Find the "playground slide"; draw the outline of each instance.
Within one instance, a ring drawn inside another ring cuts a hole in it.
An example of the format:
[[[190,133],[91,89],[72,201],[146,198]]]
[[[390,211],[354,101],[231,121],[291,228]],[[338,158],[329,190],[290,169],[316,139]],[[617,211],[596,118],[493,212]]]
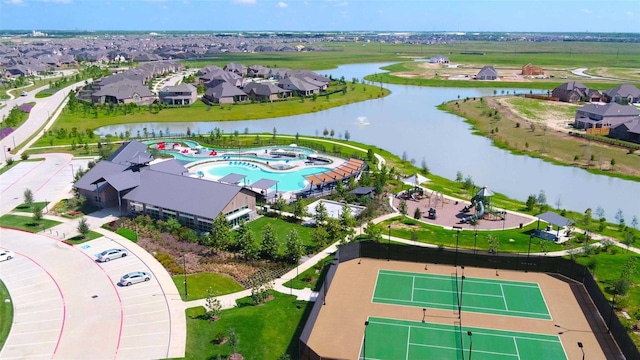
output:
[[[484,207],[482,201],[478,201],[478,212],[475,214],[461,219],[461,223],[466,223],[472,220],[474,220],[480,218],[484,215]]]

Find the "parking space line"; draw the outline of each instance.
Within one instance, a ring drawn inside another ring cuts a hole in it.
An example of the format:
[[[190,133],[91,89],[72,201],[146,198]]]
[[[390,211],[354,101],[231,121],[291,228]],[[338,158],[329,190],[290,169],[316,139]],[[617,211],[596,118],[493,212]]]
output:
[[[38,334],[42,333],[51,332],[57,331],[57,328],[53,328],[53,329],[46,330],[42,330],[30,332],[21,332],[19,333],[14,335],[14,336],[18,336],[32,334]]]
[[[25,312],[21,312],[21,315],[26,315],[37,314],[45,312],[49,312],[58,311],[62,308],[47,308],[49,309],[40,310]]]
[[[32,354],[28,356],[30,357],[28,358],[32,359],[41,357],[46,358],[50,358],[51,354],[44,354],[34,355]],[[24,359],[24,356],[19,356],[15,357],[4,357],[3,360],[18,359]]]
[[[145,336],[158,335],[164,335],[169,334],[169,331],[165,331],[163,332],[145,333],[130,335],[123,336],[123,338],[129,338]]]
[[[149,304],[153,304],[164,305],[164,302],[160,300],[163,300],[159,298],[158,299],[154,299],[154,301],[150,301],[142,303],[137,303],[126,305],[123,307],[126,308],[141,306],[144,306]]]
[[[32,301],[28,303],[26,307],[34,305],[32,304],[37,304],[45,302],[49,302],[52,300],[48,298],[49,299],[43,299],[35,301]],[[20,307],[19,308],[23,308],[24,307]],[[18,308],[18,307],[17,305],[16,308]],[[64,304],[64,299],[63,302]]]
[[[168,318],[167,320],[154,321],[148,322],[140,322],[133,324],[124,325],[125,328],[130,327],[143,326],[143,325],[145,326],[150,324],[165,323],[169,322]]]
[[[123,347],[119,349],[121,350],[132,350],[139,349],[154,348],[165,347],[165,345],[150,345],[150,346],[132,347]]]
[[[12,297],[13,299],[17,299],[26,296],[31,296],[41,294],[50,291],[54,291],[56,290],[52,288],[50,289],[41,289],[31,292],[26,293],[21,293]]]
[[[130,317],[144,315],[158,313],[165,313],[167,312],[166,309],[161,310],[146,312],[138,312],[130,314],[128,314],[128,317]]]
[[[52,319],[43,319],[32,321],[22,321],[15,325],[37,324],[40,323],[52,322],[54,321],[58,322],[62,320],[61,318],[54,318]]]

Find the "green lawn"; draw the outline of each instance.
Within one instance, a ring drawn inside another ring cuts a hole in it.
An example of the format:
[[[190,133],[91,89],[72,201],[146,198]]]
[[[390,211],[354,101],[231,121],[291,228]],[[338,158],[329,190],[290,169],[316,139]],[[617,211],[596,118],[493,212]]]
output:
[[[61,223],[53,220],[42,219],[39,223],[36,224],[31,217],[12,215],[7,214],[0,217],[0,227],[4,227],[23,230],[36,233],[41,231],[52,227]]]
[[[389,94],[389,90],[375,86],[346,82],[347,91],[345,95],[341,92],[325,96],[318,97],[315,101],[311,98],[305,98],[303,102],[298,98],[272,103],[252,103],[209,106],[199,101],[188,107],[176,108],[168,108],[158,111],[149,112],[148,107],[138,107],[131,113],[124,115],[122,111],[113,111],[108,107],[103,107],[95,113],[91,110],[84,113],[81,107],[74,112],[67,107],[56,121],[51,130],[34,144],[34,147],[43,147],[70,144],[74,141],[79,144],[95,142],[99,139],[84,136],[81,142],[79,137],[58,136],[58,131],[64,128],[67,132],[74,128],[81,134],[85,134],[87,130],[91,131],[100,127],[119,124],[148,122],[152,123],[177,122],[225,121],[262,119],[316,112],[352,103],[384,97]],[[338,89],[344,85],[333,85]],[[117,137],[121,134],[112,134]]]
[[[424,223],[408,218],[397,217],[380,223],[381,227],[386,230],[387,226],[391,225],[391,236],[407,239],[412,239],[414,230],[417,234],[417,241],[445,246],[446,247],[455,247],[456,243],[456,231]],[[535,222],[521,229],[513,229],[489,231],[478,231],[476,245],[478,250],[488,250],[488,236],[492,235],[499,239],[499,252],[514,252],[527,253],[529,242],[529,233],[538,227]],[[474,230],[460,231],[458,242],[459,248],[474,249]],[[531,252],[540,252],[540,242],[545,241],[549,246],[549,252],[567,249],[562,245],[533,237],[531,244]],[[541,223],[541,227],[545,227],[545,223]],[[383,239],[387,233],[383,234]]]
[[[30,204],[23,203],[15,207],[12,211],[15,212],[31,213],[34,208],[39,207],[43,209],[50,203],[48,202],[34,202]]]
[[[11,300],[11,297],[4,283],[0,280],[0,342],[0,349],[2,349],[10,331],[13,319],[13,304]],[[8,298],[9,302],[5,302]]]
[[[195,274],[187,275],[187,280],[188,300],[184,294],[184,275],[174,275],[172,278],[181,296],[183,301],[190,300],[203,299],[208,296],[207,290],[210,288],[215,296],[218,296],[233,293],[244,290],[244,288],[234,280],[226,275],[213,273],[199,273]]]
[[[326,274],[334,259],[334,255],[329,255],[314,266],[299,274],[297,279],[295,278],[284,283],[284,286],[299,289],[309,288],[314,291],[319,291],[326,276]]]
[[[249,298],[239,299],[239,307],[223,311],[220,319],[214,322],[200,318],[206,310],[202,307],[186,309],[187,323],[187,334],[186,359],[214,359],[219,355],[227,357],[231,352],[229,344],[217,345],[212,340],[219,333],[227,334],[230,328],[234,328],[239,340],[238,352],[246,359],[276,360],[286,352],[295,360],[298,356],[298,338],[314,303],[298,301],[293,297],[274,292],[274,299],[261,306],[251,306]]]
[[[263,233],[263,229],[266,224],[270,224],[278,241],[280,244],[280,254],[284,253],[287,236],[292,229],[297,230],[299,237],[302,241],[303,245],[311,247],[315,246],[316,244],[312,242],[311,238],[314,228],[302,226],[296,223],[291,223],[284,220],[264,216],[247,224],[249,228],[260,242],[262,239]]]
[[[70,244],[75,245],[81,244],[88,241],[99,238],[103,236],[102,234],[94,231],[90,231],[84,238],[79,235],[70,238],[66,240],[65,241]]]
[[[135,243],[138,241],[138,236],[136,232],[132,230],[125,228],[121,228],[116,231],[116,233],[122,236]]]

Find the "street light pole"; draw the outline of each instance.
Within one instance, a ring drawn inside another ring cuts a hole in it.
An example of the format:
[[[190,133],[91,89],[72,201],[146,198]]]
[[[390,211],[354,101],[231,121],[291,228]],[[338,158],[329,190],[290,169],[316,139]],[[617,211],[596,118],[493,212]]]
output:
[[[610,329],[615,307],[615,302],[617,293],[614,292],[614,294],[612,300],[611,309],[608,321],[607,327],[608,329],[607,333],[610,333]]]
[[[525,273],[529,272],[528,271],[530,255],[531,244],[532,240],[533,234],[530,234],[528,247],[527,258],[525,268]]]
[[[365,321],[364,326],[365,324],[365,327],[363,339],[363,360],[366,360],[366,333],[367,327],[369,323],[369,321]]]
[[[387,261],[390,261],[390,225],[388,225],[388,252]]]
[[[461,318],[461,312],[463,293],[463,288],[465,277],[463,274],[461,278],[460,296],[458,307],[459,319]]]
[[[472,358],[472,332],[470,331],[468,331],[467,334],[469,336],[470,342],[469,351],[469,355],[468,359],[471,360]]]
[[[183,254],[183,264],[184,282],[185,300],[188,299],[188,293],[187,280],[186,265],[186,261],[184,253]]]
[[[75,176],[73,164],[70,164],[72,173],[72,179],[75,179]]]
[[[459,240],[459,236],[461,229],[461,227],[456,226],[452,227],[457,230],[456,236],[456,240],[455,257],[455,263],[456,271],[457,273],[458,257],[458,250]]]
[[[584,351],[583,344],[582,342],[577,342],[578,347],[581,349],[582,353],[582,360],[586,359],[585,358],[585,354]]]
[[[477,238],[478,234],[477,229],[475,229],[474,240],[474,256],[477,252],[477,248],[476,246],[477,242]]]

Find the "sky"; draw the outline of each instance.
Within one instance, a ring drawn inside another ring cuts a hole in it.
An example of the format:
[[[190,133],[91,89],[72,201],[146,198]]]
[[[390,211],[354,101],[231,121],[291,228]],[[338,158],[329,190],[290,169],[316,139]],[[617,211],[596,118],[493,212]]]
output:
[[[516,0],[0,0],[0,30],[63,30],[198,31],[439,31],[481,32],[486,31],[511,32],[623,32],[640,33],[640,0],[538,0],[534,1]]]

